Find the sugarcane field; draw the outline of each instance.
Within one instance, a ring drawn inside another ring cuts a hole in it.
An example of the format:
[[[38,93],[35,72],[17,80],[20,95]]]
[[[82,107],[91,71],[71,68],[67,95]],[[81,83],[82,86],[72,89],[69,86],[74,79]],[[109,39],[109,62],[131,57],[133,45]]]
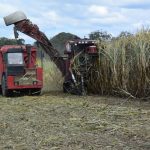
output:
[[[150,150],[150,26],[150,21],[148,15],[150,11],[150,2],[147,0],[121,1],[117,0],[99,1],[95,0],[67,1],[62,0],[58,2],[54,0],[49,1],[9,0],[1,0],[0,6],[1,10],[0,17],[1,17],[0,24],[1,31],[0,42],[0,150]]]

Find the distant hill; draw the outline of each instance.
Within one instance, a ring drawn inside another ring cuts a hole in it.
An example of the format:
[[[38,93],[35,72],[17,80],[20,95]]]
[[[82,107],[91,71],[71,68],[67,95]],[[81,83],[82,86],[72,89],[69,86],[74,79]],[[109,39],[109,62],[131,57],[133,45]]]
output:
[[[81,38],[73,34],[69,33],[62,32],[58,34],[51,39],[50,40],[50,41],[54,47],[55,48],[59,51],[62,56],[63,54],[65,49],[65,45],[67,41],[76,39],[80,39]]]

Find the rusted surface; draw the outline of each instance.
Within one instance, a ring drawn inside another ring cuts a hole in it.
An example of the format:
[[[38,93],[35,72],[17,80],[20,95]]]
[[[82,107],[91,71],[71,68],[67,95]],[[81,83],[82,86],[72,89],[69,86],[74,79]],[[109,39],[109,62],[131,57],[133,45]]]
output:
[[[51,60],[55,63],[62,73],[63,75],[65,74],[65,70],[64,61],[62,57],[60,55],[58,51],[54,48],[49,40],[44,33],[40,31],[38,26],[34,24],[29,20],[25,20],[15,23],[15,25],[14,29],[17,31],[19,31],[31,37],[39,42],[41,46],[44,50],[49,56]]]

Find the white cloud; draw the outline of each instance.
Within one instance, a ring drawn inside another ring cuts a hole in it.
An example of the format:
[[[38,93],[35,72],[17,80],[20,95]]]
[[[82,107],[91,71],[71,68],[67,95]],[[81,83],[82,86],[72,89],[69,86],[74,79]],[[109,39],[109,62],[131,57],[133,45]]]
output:
[[[31,20],[34,22],[35,20],[35,23],[44,27],[48,26],[51,27],[56,27],[60,26],[61,19],[60,15],[58,15],[56,11],[53,10],[49,11],[50,10],[43,12],[39,13],[38,20],[37,17],[34,17],[34,20]]]
[[[116,5],[123,5],[134,4],[137,3],[135,4],[140,3],[146,1],[148,2],[148,0],[110,0],[110,3]],[[108,3],[109,3],[109,2],[108,1]]]
[[[99,5],[95,6],[97,5],[93,5],[88,8],[88,13],[87,11],[86,17],[89,23],[94,25],[95,24],[103,25],[114,24],[112,25],[116,24],[116,25],[120,23],[124,23],[128,21],[128,17],[122,13],[121,13],[120,9],[115,10],[102,6]]]
[[[84,2],[85,3],[99,5],[107,6],[107,7],[111,6],[115,7],[127,5],[141,4],[145,3],[146,4],[150,4],[150,1],[148,0],[93,0],[95,1],[89,0],[83,0]]]
[[[93,5],[88,8],[89,13],[94,14],[92,15],[105,16],[109,14],[108,8],[103,6],[102,6]]]
[[[98,18],[94,17],[96,18],[91,18],[89,19],[89,23],[92,23],[94,26],[94,24],[105,25],[111,25],[112,23],[112,25],[116,24],[117,25],[122,23],[126,23],[128,20],[126,17],[118,13],[115,13],[111,15],[104,18]]]
[[[9,4],[1,3],[0,4],[0,14],[1,16],[5,15],[9,15],[8,14],[13,12],[19,9],[15,6]]]
[[[117,3],[120,4],[124,5],[133,4],[139,4],[144,2],[145,3],[149,2],[149,0],[112,0],[113,2],[117,4]]]
[[[95,30],[106,30],[111,33],[118,33],[124,30],[130,30],[141,27],[143,25],[150,25],[150,19],[148,15],[150,11],[149,9],[145,9],[139,8],[137,10],[135,6],[143,7],[139,4],[145,5],[150,4],[150,0],[91,0],[78,0],[74,1],[66,0],[58,0],[60,1],[52,0],[42,0],[44,1],[36,0],[7,0],[1,0],[0,7],[1,12],[0,15],[2,17],[19,9],[24,11],[27,16],[31,21],[39,26],[40,30],[44,32],[52,37],[56,33],[64,31],[65,32],[70,32],[78,34],[80,36],[87,34]],[[5,26],[3,21],[1,18],[0,22],[1,30],[1,36],[5,36],[7,31],[9,32],[11,29]],[[128,5],[131,5],[130,9],[127,10]],[[30,40],[26,37],[23,37],[28,40]],[[2,28],[5,28],[5,33],[4,31]],[[131,9],[132,7],[135,9]]]
[[[64,16],[61,14],[56,13],[58,12],[51,10],[53,11],[48,11],[41,14],[40,19],[35,22],[39,22],[40,25],[42,22],[42,26],[48,26],[61,28],[60,27],[71,25],[72,26],[77,26],[80,22],[80,20],[73,18],[75,17],[68,16]],[[34,20],[36,20],[35,18]]]
[[[44,14],[45,18],[48,18],[55,23],[59,23],[60,19],[59,15],[54,11],[48,11],[48,12]]]
[[[149,28],[150,26],[150,20],[145,20],[147,21],[142,22],[144,21],[140,21],[132,24],[133,28],[138,29],[145,28]]]

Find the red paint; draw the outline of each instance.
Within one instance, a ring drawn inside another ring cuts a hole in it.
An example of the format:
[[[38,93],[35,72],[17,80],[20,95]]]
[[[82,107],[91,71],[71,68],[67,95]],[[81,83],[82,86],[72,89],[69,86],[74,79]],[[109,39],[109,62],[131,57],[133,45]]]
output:
[[[17,90],[22,89],[28,89],[41,88],[43,87],[43,83],[42,82],[38,82],[38,84],[36,85],[15,85],[14,82],[14,76],[8,76],[7,79],[7,83],[8,89],[16,90],[19,89]]]
[[[29,55],[27,51],[26,46],[10,45],[5,45],[7,46],[2,46],[0,49],[0,83],[1,85],[2,75],[4,75],[5,74],[7,82],[7,89],[13,89],[11,90],[19,89],[17,90],[22,89],[35,89],[33,88],[37,89],[37,88],[41,89],[43,86],[43,69],[41,67],[37,67],[36,62],[36,48],[32,46],[30,52],[31,52],[30,56],[31,60],[29,62]],[[36,74],[36,76],[37,84],[33,85],[34,84],[28,85],[15,85],[14,80],[15,82],[15,76],[13,75],[7,75],[7,66],[5,61],[4,60],[4,54],[8,52],[9,49],[13,49],[12,48],[18,49],[21,48],[23,49],[23,53],[24,67],[24,74],[20,75],[22,76],[26,73],[25,70],[30,69],[31,69],[35,70]]]

